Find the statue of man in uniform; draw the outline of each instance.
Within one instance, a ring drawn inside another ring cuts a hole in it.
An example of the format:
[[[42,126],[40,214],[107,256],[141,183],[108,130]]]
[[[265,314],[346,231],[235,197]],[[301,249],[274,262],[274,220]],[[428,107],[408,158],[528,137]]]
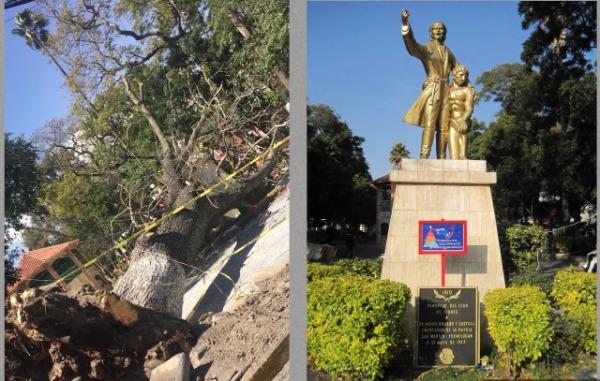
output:
[[[432,24],[429,31],[431,41],[425,45],[417,44],[408,20],[409,14],[404,8],[401,12],[402,26],[402,35],[407,50],[409,54],[421,60],[427,76],[420,95],[403,118],[405,123],[421,126],[423,130],[421,142],[420,158],[425,159],[429,157],[434,136],[436,137],[436,153],[438,159],[445,159],[448,142],[449,130],[447,103],[448,99],[448,76],[457,64],[456,60],[453,54],[444,44],[446,36],[446,26],[441,22],[437,21]]]

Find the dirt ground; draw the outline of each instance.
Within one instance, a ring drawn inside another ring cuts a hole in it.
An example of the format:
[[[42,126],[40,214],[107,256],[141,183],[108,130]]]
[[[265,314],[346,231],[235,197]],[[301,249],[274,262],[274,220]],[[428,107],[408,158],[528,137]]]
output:
[[[147,379],[153,369],[174,355],[190,349],[196,339],[188,322],[133,305],[110,293],[98,293],[73,297],[60,293],[41,293],[37,288],[22,294],[11,296],[5,321],[5,341],[6,349],[5,376],[7,380],[48,380],[52,381],[81,380],[94,380],[119,381]]]
[[[289,273],[287,265],[269,276],[262,275],[263,279],[255,283],[260,290],[243,299],[232,311],[205,316],[198,326],[190,325],[185,321],[134,306],[109,294],[85,296],[74,298],[58,293],[35,295],[9,311],[6,318],[6,367],[8,380],[20,380],[24,379],[61,381],[74,379],[125,380],[142,380],[147,378],[153,369],[177,353],[190,351],[190,359],[194,369],[190,380],[240,380],[255,372],[288,336],[289,286]],[[288,380],[287,355],[278,360],[272,379],[280,381]]]
[[[256,283],[260,290],[243,300],[237,307],[230,312],[224,312],[212,315],[204,316],[199,323],[201,327],[207,327],[190,353],[190,359],[194,370],[192,379],[199,380],[238,380],[258,366],[285,338],[289,331],[288,323],[289,301],[289,272],[286,265],[285,269],[266,279]],[[275,379],[282,380],[288,379],[284,366]]]

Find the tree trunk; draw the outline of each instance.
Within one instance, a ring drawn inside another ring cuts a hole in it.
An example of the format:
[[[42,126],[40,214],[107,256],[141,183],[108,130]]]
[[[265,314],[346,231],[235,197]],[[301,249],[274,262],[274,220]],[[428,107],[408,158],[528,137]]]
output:
[[[196,263],[203,258],[196,258],[197,254],[206,244],[207,232],[223,214],[242,203],[248,197],[268,193],[269,187],[264,180],[276,163],[272,158],[253,175],[245,181],[231,184],[226,187],[221,187],[161,224],[152,235],[141,236],[135,243],[129,267],[125,273],[115,284],[113,292],[133,304],[153,310],[163,312],[175,317],[181,317],[182,311],[185,281],[185,270],[179,262]],[[190,192],[181,192],[176,199],[173,206],[180,205],[192,199],[194,194]]]
[[[148,244],[147,239],[138,239],[134,248],[129,266],[126,272],[115,284],[113,292],[132,303],[159,312],[163,312],[175,317],[181,317],[182,309],[185,278],[185,271],[181,265],[171,260],[163,245],[155,244]]]

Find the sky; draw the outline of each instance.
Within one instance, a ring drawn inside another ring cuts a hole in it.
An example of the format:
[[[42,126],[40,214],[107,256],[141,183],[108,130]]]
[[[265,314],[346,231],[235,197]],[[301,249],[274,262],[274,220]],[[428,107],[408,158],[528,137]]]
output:
[[[22,136],[30,140],[35,132],[41,130],[48,121],[65,116],[69,111],[71,97],[63,84],[63,78],[60,73],[41,52],[28,47],[23,38],[10,32],[14,27],[14,16],[27,6],[18,6],[4,12],[4,117],[3,132],[17,136]],[[12,232],[15,238],[10,248],[25,248],[22,242],[21,232]],[[29,224],[29,216],[24,216],[24,223]]]
[[[442,20],[447,28],[446,44],[458,60],[468,68],[473,85],[478,76],[499,64],[519,62],[523,43],[530,34],[521,28],[517,2],[327,2],[310,1],[307,10],[307,92],[309,104],[327,104],[352,128],[354,134],[365,138],[363,149],[374,180],[390,172],[389,154],[393,145],[400,142],[406,145],[413,158],[418,158],[422,128],[402,123],[402,118],[419,94],[426,75],[421,62],[408,54],[402,40],[400,12],[402,8],[409,10],[409,20],[417,42],[423,44],[429,41],[428,29],[432,22]],[[479,102],[472,116],[487,123],[493,120],[500,107],[492,102]]]
[[[35,131],[39,130],[51,119],[65,116],[68,112],[71,98],[66,88],[62,85],[63,81],[61,74],[42,53],[27,46],[23,38],[10,32],[14,27],[14,15],[26,8],[26,6],[19,6],[5,11],[4,17],[4,133],[11,133],[15,136],[23,136],[29,139]]]

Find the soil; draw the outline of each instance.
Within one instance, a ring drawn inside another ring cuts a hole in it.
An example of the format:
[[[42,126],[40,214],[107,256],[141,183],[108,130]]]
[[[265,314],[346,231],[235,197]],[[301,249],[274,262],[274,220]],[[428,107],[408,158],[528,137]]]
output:
[[[203,332],[190,354],[191,363],[194,369],[194,374],[197,380],[238,380],[268,356],[287,335],[289,331],[288,323],[289,301],[289,272],[286,265],[285,268],[272,276],[255,284],[260,289],[244,300],[233,310],[203,317],[199,323],[205,326],[210,322],[211,326]],[[278,381],[288,379],[284,368],[277,377]]]
[[[176,354],[189,351],[196,339],[189,322],[133,305],[111,293],[99,292],[92,295],[78,295],[71,297],[61,293],[42,293],[34,288],[22,294],[11,296],[5,320],[6,380],[46,380],[56,381],[80,379],[85,380],[148,380],[151,370]]]

